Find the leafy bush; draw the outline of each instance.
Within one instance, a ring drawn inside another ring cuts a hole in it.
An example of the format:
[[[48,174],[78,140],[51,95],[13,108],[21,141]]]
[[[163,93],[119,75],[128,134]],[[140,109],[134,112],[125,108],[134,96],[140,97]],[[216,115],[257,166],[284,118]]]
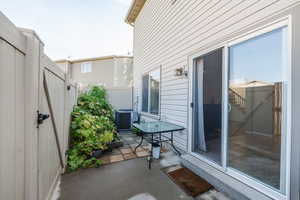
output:
[[[78,99],[78,104],[74,107],[74,111],[72,112],[71,133],[71,138],[70,149],[68,152],[68,170],[73,171],[79,168],[98,167],[102,162],[92,157],[93,151],[98,150],[106,150],[111,142],[118,137],[116,131],[114,123],[113,112],[112,106],[107,102],[105,89],[101,87],[95,86],[89,90],[81,95]]]

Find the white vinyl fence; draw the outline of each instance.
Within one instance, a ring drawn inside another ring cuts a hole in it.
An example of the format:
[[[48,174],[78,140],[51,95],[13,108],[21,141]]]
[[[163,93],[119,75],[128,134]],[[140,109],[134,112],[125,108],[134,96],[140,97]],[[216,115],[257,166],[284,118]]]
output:
[[[131,87],[105,87],[107,94],[107,98],[108,102],[112,105],[113,109],[117,110],[122,109],[133,109],[133,88]],[[79,87],[79,93],[81,94],[89,90],[90,86],[83,86]]]
[[[43,49],[44,45],[35,33],[31,30],[19,29],[14,26],[0,11],[0,92],[1,96],[0,101],[0,200],[43,200],[50,199],[53,191],[66,165],[66,158],[65,153],[68,147],[70,115],[77,98],[77,87],[68,80],[63,72],[44,54]],[[45,120],[41,120],[38,124],[38,114],[43,114]]]
[[[107,88],[107,95],[109,103],[112,105],[115,110],[124,109],[132,109],[133,107],[133,99],[132,101],[133,93],[133,89],[131,88],[126,87],[122,88]]]

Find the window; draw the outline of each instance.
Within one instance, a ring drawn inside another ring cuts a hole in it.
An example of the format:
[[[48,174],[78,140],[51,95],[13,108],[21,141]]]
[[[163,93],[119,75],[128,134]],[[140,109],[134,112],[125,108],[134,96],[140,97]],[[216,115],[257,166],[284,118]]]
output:
[[[160,101],[160,72],[161,74],[160,69],[156,69],[158,70],[151,71],[150,73],[144,75],[142,79],[142,85],[143,83],[142,90],[142,111],[145,112],[156,115],[160,114],[159,113],[160,105],[159,107]]]
[[[92,72],[92,66],[91,62],[84,62],[86,63],[82,63],[81,66],[81,73],[87,73]]]

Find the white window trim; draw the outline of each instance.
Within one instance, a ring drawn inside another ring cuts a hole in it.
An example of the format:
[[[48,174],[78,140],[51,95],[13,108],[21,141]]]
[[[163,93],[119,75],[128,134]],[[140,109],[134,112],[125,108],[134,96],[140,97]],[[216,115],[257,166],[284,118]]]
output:
[[[189,98],[188,111],[188,153],[213,167],[251,187],[258,191],[263,193],[268,196],[277,200],[290,200],[290,189],[291,147],[291,96],[292,89],[291,87],[292,65],[291,61],[292,53],[292,16],[289,15],[285,17],[268,24],[264,26],[241,35],[232,39],[193,54],[188,57],[189,69],[189,93],[188,100]],[[228,99],[223,98],[222,121],[222,132],[224,132],[222,138],[222,166],[221,166],[199,154],[194,153],[192,149],[193,145],[193,125],[192,121],[193,117],[193,110],[190,105],[193,103],[193,84],[194,64],[194,60],[208,53],[220,48],[224,48],[223,57],[223,97],[228,97],[228,63],[228,48],[234,45],[248,40],[266,33],[270,32],[283,27],[287,27],[288,59],[287,66],[284,73],[288,85],[286,95],[287,93],[286,102],[287,106],[286,111],[286,147],[285,151],[286,161],[285,163],[286,167],[285,194],[255,179],[245,175],[231,168],[227,167],[227,141],[228,133],[227,128],[227,123],[225,123],[225,113],[228,113],[228,103]]]
[[[142,109],[141,108],[141,113],[143,116],[155,119],[159,119],[161,114],[161,86],[162,74],[161,66],[156,68],[155,68],[145,73],[143,73],[142,77],[145,77],[143,76],[148,75],[148,112],[142,111]],[[150,109],[151,103],[150,104],[151,95],[150,91],[151,87],[150,82],[150,73],[157,70],[161,71],[160,72],[160,76],[159,93],[158,111],[158,114],[156,114],[150,113]],[[141,95],[142,97],[142,108],[143,106],[143,95]],[[143,81],[142,83],[142,94],[143,92]]]
[[[83,62],[83,64],[82,62],[80,66],[81,72],[82,73],[88,73],[92,72],[92,63],[90,62]]]
[[[152,114],[147,112],[142,111],[141,114],[141,115],[145,117],[150,118],[157,120],[161,119],[160,118],[159,114],[157,115]]]

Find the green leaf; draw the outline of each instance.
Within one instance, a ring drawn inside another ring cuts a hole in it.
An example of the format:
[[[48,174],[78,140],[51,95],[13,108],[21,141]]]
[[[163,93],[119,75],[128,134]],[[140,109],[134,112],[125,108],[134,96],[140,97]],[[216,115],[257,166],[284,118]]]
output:
[[[80,95],[78,99],[78,104],[74,108],[72,114],[72,121],[70,126],[71,130],[71,143],[70,148],[68,152],[68,171],[74,171],[79,168],[96,167],[101,166],[101,161],[91,157],[93,151],[101,149],[103,150],[107,149],[109,144],[115,139],[117,139],[116,128],[114,122],[113,111],[112,107],[108,102],[106,96],[106,92],[103,87],[93,86],[88,91]]]

